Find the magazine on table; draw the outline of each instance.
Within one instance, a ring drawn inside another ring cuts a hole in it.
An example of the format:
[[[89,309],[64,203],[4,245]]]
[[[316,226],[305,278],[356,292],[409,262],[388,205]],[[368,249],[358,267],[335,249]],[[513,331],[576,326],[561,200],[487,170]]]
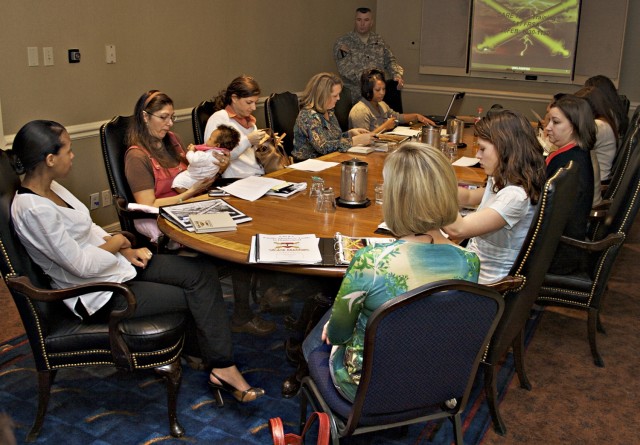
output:
[[[160,207],[160,215],[164,217],[178,226],[183,229],[191,232],[195,231],[190,219],[190,215],[209,214],[224,212],[228,212],[232,219],[238,224],[251,221],[253,219],[222,199],[211,199],[209,200],[195,201]]]
[[[339,233],[336,233],[335,242],[336,264],[348,265],[357,251],[366,246],[380,244],[389,244],[397,240],[394,238],[364,237],[355,237],[343,235]]]
[[[228,212],[221,212],[217,213],[193,214],[188,216],[196,233],[204,233],[228,231],[233,231],[237,230],[237,225]]]
[[[250,249],[249,258],[250,263],[293,264],[327,266],[347,266],[357,250],[368,245],[383,244],[394,242],[396,238],[360,237],[352,237],[336,233],[335,238],[319,238],[312,234],[299,235],[287,234],[272,235],[260,234],[253,236]]]

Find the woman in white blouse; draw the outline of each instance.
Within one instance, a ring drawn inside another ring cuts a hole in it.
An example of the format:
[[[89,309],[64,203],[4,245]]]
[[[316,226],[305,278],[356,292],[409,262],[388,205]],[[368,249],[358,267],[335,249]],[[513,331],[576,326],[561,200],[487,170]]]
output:
[[[72,168],[73,155],[69,133],[57,122],[39,120],[27,123],[16,135],[13,144],[19,168],[26,174],[13,201],[11,212],[16,231],[30,256],[52,280],[53,287],[62,288],[94,281],[105,281],[125,283],[134,291],[137,301],[134,317],[173,311],[189,311],[196,326],[198,347],[203,360],[211,371],[209,381],[217,400],[221,401],[220,390],[229,391],[238,401],[249,402],[265,394],[263,390],[249,385],[233,362],[231,338],[229,322],[216,269],[199,259],[175,255],[154,255],[146,248],[135,249],[122,234],[111,235],[92,222],[88,208],[57,181],[66,177]],[[103,320],[111,310],[125,305],[124,297],[107,292],[99,292],[65,300],[65,304],[76,314],[83,318]]]

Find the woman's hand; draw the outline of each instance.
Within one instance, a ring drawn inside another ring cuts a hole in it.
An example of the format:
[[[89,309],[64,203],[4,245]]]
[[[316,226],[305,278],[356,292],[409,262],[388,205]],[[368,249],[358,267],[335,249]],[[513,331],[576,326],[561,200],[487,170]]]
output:
[[[331,343],[328,337],[328,327],[329,321],[327,321],[323,327],[322,333],[321,337],[322,341],[329,345],[331,345]]]
[[[424,116],[423,115],[417,114],[417,120],[421,123],[427,125],[436,126],[435,122],[434,122],[430,119]]]
[[[262,130],[256,130],[247,135],[247,137],[252,146],[258,145],[260,142],[264,137],[266,133]]]
[[[366,131],[362,133],[352,136],[352,143],[354,146],[361,145],[368,145],[370,144],[374,134]]]
[[[104,239],[105,243],[99,246],[101,249],[105,250],[114,254],[122,249],[130,248],[131,244],[128,238],[121,234],[115,234],[113,235],[106,236],[102,239]]]
[[[348,135],[352,137],[362,134],[370,133],[369,132],[369,131],[363,128],[354,128],[349,130],[348,131]]]
[[[133,265],[138,267],[145,268],[148,263],[153,255],[151,251],[147,248],[143,248],[135,249],[129,247],[129,248],[120,249],[120,253]]]
[[[215,179],[215,176],[209,178],[205,178],[196,182],[192,187],[185,192],[191,197],[199,195],[205,192],[211,186]]]
[[[214,159],[214,164],[218,165],[219,167],[219,173],[221,174],[226,170],[230,163],[230,156],[217,150],[212,150],[212,155]]]

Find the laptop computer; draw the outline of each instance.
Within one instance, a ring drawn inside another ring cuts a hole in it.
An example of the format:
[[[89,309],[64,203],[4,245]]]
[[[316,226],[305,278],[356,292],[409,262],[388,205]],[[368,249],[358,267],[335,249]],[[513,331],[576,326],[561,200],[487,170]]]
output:
[[[446,125],[448,119],[455,118],[459,111],[466,92],[458,92],[453,94],[450,102],[448,106],[444,115],[427,115],[426,117],[432,120],[438,125]]]

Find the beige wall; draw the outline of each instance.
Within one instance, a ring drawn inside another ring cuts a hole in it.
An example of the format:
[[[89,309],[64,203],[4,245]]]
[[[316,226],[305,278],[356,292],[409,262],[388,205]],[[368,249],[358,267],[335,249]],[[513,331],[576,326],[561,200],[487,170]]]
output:
[[[263,96],[283,90],[301,91],[309,78],[319,71],[335,70],[331,50],[334,40],[353,26],[353,12],[357,6],[376,7],[373,0],[336,0],[314,1],[292,0],[247,0],[240,2],[213,0],[102,0],[59,0],[52,2],[37,0],[11,0],[3,3],[0,19],[0,59],[3,63],[0,90],[4,131],[10,141],[19,127],[31,119],[44,118],[60,121],[71,130],[76,155],[74,170],[64,183],[87,204],[89,193],[109,189],[102,160],[98,135],[99,124],[114,116],[131,114],[136,99],[147,89],[156,88],[166,91],[174,100],[180,119],[175,128],[187,143],[192,140],[191,124],[186,112],[201,101],[214,95],[238,74],[252,74],[261,85]],[[97,224],[107,225],[117,220],[114,209],[109,207],[91,212]],[[27,46],[37,46],[40,51],[40,67],[27,67]],[[105,61],[105,44],[116,44],[117,63],[109,66]],[[42,49],[46,45],[54,48],[54,66],[43,66]],[[67,63],[67,50],[71,48],[80,48],[82,56],[80,64]],[[263,122],[263,111],[259,108],[255,116]]]
[[[72,135],[76,155],[73,173],[64,183],[86,203],[90,193],[108,189],[98,136],[99,125],[113,116],[130,114],[137,97],[149,88],[163,89],[174,99],[179,118],[174,128],[187,143],[192,140],[189,110],[201,101],[212,96],[238,74],[245,73],[255,76],[262,88],[262,96],[283,90],[301,91],[310,75],[320,71],[336,71],[330,49],[336,37],[352,29],[353,13],[357,6],[368,6],[376,10],[377,30],[385,37],[405,69],[406,89],[403,98],[406,111],[437,112],[443,109],[450,91],[467,90],[462,113],[472,113],[478,105],[487,107],[496,102],[527,112],[530,107],[542,112],[549,96],[560,90],[566,91],[568,86],[418,74],[419,51],[409,48],[409,41],[420,41],[421,0],[247,0],[240,2],[213,0],[190,0],[182,2],[171,0],[60,0],[53,2],[33,0],[10,0],[4,2],[0,22],[0,58],[2,65],[0,92],[4,130],[9,139],[28,120],[42,118],[57,120],[68,127]],[[640,88],[636,73],[640,71],[640,2],[631,0],[629,10],[620,88],[636,106],[640,99]],[[92,212],[95,221],[103,226],[117,221],[114,208],[106,207]],[[27,46],[39,47],[40,67],[27,67]],[[111,66],[105,63],[105,44],[116,44],[117,63]],[[54,66],[43,66],[42,49],[46,45],[54,48]],[[81,64],[68,64],[67,53],[68,48],[80,48],[82,56]],[[263,109],[256,112],[259,123],[263,124]]]

